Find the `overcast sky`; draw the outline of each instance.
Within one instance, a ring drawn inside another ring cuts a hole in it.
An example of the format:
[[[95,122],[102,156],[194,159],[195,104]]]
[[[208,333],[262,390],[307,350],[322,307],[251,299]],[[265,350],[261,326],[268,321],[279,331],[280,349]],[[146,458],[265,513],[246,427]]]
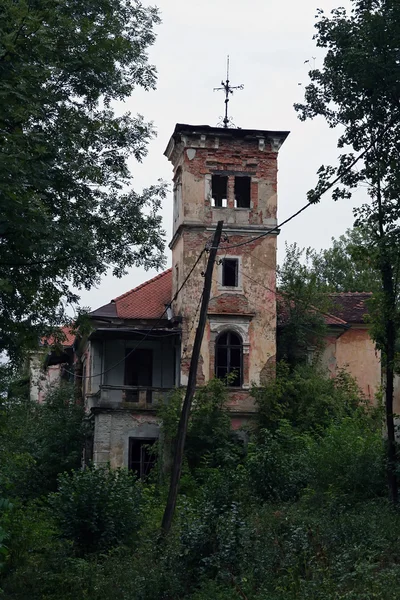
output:
[[[231,96],[230,110],[234,123],[242,128],[290,130],[290,134],[279,153],[278,196],[278,217],[280,222],[306,203],[306,192],[316,184],[316,172],[321,164],[336,164],[338,153],[336,142],[338,132],[329,130],[322,119],[303,123],[299,122],[292,103],[302,101],[304,87],[308,80],[307,72],[315,59],[316,68],[321,65],[323,56],[313,40],[316,8],[322,8],[327,12],[336,7],[350,4],[345,0],[237,0],[157,0],[163,23],[157,29],[157,40],[150,52],[150,59],[158,69],[158,86],[156,91],[148,92],[137,90],[125,104],[125,108],[154,122],[158,132],[157,139],[151,142],[148,155],[142,164],[131,162],[135,188],[139,190],[153,183],[159,178],[171,181],[172,167],[163,153],[176,123],[217,125],[224,109],[223,92],[212,92],[225,76],[226,56],[230,55],[232,85],[244,84],[244,89]],[[365,198],[365,191],[361,189],[351,201],[334,202],[327,193],[319,205],[313,206],[281,230],[278,240],[278,257],[282,260],[285,242],[320,248],[329,246],[331,238],[341,235],[353,222],[352,209]],[[153,276],[157,272],[134,269],[122,279],[105,276],[99,288],[81,292],[81,304],[95,309]],[[163,223],[169,242],[172,228],[172,198],[170,194],[163,204]],[[170,267],[170,253],[167,247],[166,256]]]

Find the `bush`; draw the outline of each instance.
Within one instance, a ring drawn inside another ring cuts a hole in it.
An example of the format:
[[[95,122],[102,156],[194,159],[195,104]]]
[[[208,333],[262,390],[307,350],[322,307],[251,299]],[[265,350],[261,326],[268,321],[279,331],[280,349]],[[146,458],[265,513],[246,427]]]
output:
[[[141,521],[142,497],[141,484],[134,479],[130,473],[124,470],[113,470],[108,467],[88,468],[83,471],[76,471],[70,474],[62,474],[59,478],[58,492],[52,495],[49,500],[53,511],[54,518],[60,529],[62,536],[72,541],[78,555],[88,554],[98,552],[104,552],[120,544],[132,543],[138,531]]]
[[[246,465],[248,484],[253,493],[261,499],[274,502],[292,500],[298,497],[302,489],[307,486],[310,477],[309,470],[309,447],[311,443],[311,437],[306,434],[300,434],[286,421],[281,421],[276,431],[270,431],[266,429],[260,431],[255,439],[249,443]]]
[[[263,388],[254,388],[253,392],[258,408],[259,425],[261,429],[275,429],[283,418],[290,422],[292,426],[301,431],[320,431],[329,426],[332,421],[338,421],[344,417],[353,415],[357,413],[361,415],[366,411],[364,399],[354,380],[344,371],[340,372],[335,378],[331,378],[314,365],[300,365],[292,370],[284,361],[277,364],[277,373],[276,380],[271,382]]]
[[[339,423],[332,423],[326,431],[322,438],[314,440],[309,448],[309,457],[310,487],[316,492],[324,493],[334,497],[345,495],[354,502],[362,498],[367,499],[386,494],[384,444],[381,430],[360,419],[354,418],[345,418]]]
[[[39,404],[23,398],[16,398],[4,404],[3,422],[0,431],[0,449],[1,453],[0,470],[0,485],[8,495],[22,499],[34,498],[57,489],[57,478],[59,473],[80,467],[85,432],[83,407],[76,404],[73,387],[65,384],[49,392],[45,403]]]

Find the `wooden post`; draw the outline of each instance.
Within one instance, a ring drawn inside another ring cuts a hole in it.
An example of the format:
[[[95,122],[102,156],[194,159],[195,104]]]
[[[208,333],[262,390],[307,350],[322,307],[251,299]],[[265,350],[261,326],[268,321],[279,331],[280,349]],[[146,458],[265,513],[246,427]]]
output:
[[[222,232],[223,221],[219,221],[217,225],[209,255],[205,276],[201,308],[193,348],[185,397],[178,427],[177,440],[175,454],[172,468],[169,492],[161,526],[164,536],[168,534],[171,527],[176,505],[179,484],[181,473],[185,442],[192,401],[195,392],[197,373],[201,347],[206,321],[212,281],[213,269]]]

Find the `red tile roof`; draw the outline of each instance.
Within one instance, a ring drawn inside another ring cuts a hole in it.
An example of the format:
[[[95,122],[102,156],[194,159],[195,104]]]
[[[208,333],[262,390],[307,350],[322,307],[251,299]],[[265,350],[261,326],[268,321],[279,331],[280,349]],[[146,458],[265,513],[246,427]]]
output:
[[[63,339],[59,341],[63,347],[72,347],[74,343],[76,336],[71,329],[71,325],[68,325],[60,328],[60,332],[62,332]],[[58,342],[58,336],[50,335],[52,336],[44,337],[41,340],[41,345],[46,345],[51,346],[57,342]]]
[[[171,301],[172,295],[172,268],[164,272],[122,295],[116,298],[112,302],[116,308],[117,317],[124,319],[159,319],[165,310],[165,305]]]
[[[368,312],[367,300],[369,300],[372,296],[372,292],[347,292],[343,293],[331,294],[333,305],[331,312],[341,319],[349,323],[365,323],[365,316]]]
[[[287,300],[285,303],[283,294],[278,292],[276,296],[277,300],[277,322],[278,326],[284,325],[288,322],[289,318],[289,313]],[[346,321],[335,315],[325,312],[321,312],[321,313],[324,318],[326,325],[337,325],[342,326],[347,324]],[[310,305],[309,310],[312,313],[316,313],[320,312],[319,310]],[[290,301],[291,306],[295,305],[295,301]]]
[[[361,324],[365,322],[364,316],[368,313],[368,308],[366,302],[373,294],[368,292],[345,292],[343,293],[330,294],[332,305],[329,309],[329,313],[323,313],[324,318],[326,325],[337,325],[341,326],[351,324]],[[289,317],[288,311],[282,296],[278,293],[277,298],[277,315],[278,325],[285,325]],[[310,307],[311,312],[315,310],[311,305]]]

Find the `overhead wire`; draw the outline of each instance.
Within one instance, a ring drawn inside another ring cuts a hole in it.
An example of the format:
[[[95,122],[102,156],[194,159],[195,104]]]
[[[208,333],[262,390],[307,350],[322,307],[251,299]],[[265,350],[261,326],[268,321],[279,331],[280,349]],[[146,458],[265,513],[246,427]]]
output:
[[[274,227],[263,233],[248,240],[227,246],[221,246],[221,249],[229,249],[244,246],[254,242],[273,233],[278,233],[281,228],[298,216],[312,205],[317,203],[321,199],[322,195],[328,191],[341,180],[343,176],[351,170],[371,149],[375,144],[377,140],[373,140],[335,179],[327,184],[325,186],[314,198],[313,201],[310,201],[289,217]],[[391,120],[382,133],[380,137],[384,135],[392,125]]]
[[[245,246],[274,233],[279,231],[284,226],[298,216],[312,205],[318,202],[322,196],[324,194],[342,179],[343,175],[350,171],[366,154],[376,143],[374,139],[371,144],[356,157],[334,180],[329,183],[319,192],[314,200],[307,203],[289,217],[271,229],[263,233],[248,240],[234,244],[230,244],[226,246],[219,246],[219,250],[225,251],[229,249]],[[117,366],[125,361],[126,358],[136,350],[157,326],[164,316],[168,309],[175,300],[186,283],[203,255],[204,252],[213,249],[211,245],[207,244],[202,250],[196,261],[189,272],[183,283],[177,291],[171,301],[166,307],[159,319],[131,351],[121,360],[108,369],[94,375],[84,376],[80,376],[70,371],[66,370],[65,371],[81,379],[89,379],[103,375],[111,371]],[[382,138],[391,125],[391,121],[381,135]],[[265,286],[255,280],[256,283]],[[261,261],[261,259],[255,258]]]
[[[79,375],[64,368],[64,372],[71,374],[80,379],[92,379],[96,377],[99,377],[111,371],[116,367],[125,362],[126,358],[136,351],[141,344],[147,339],[156,328],[175,300],[191,276],[193,272],[199,263],[206,249],[203,248],[184,280],[177,290],[170,302],[166,305],[165,309],[154,325],[145,333],[143,338],[124,356],[124,358],[116,363],[111,367],[99,373],[91,375]]]

